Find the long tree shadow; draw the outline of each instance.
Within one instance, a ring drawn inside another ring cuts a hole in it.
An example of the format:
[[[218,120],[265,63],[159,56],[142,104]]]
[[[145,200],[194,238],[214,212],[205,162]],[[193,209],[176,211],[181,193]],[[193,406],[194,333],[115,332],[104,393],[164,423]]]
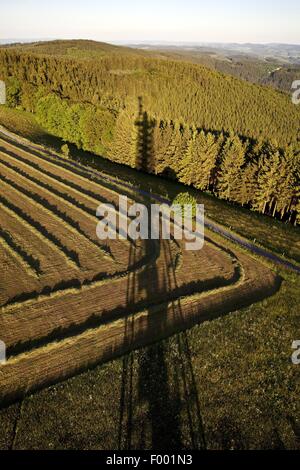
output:
[[[148,427],[151,434],[151,448],[156,450],[181,448],[180,415],[181,409],[181,405],[178,387],[173,388],[170,382],[170,378],[171,371],[169,367],[168,360],[169,351],[167,342],[161,341],[147,348],[139,354],[138,367],[138,393],[139,405],[146,409],[147,412],[144,417],[144,422],[140,423],[139,447],[144,448],[146,444],[145,431]],[[167,293],[168,287],[166,283],[165,268],[163,273],[158,274],[157,264],[153,263],[146,272],[140,273],[138,281],[140,292],[145,291],[150,303],[158,294]],[[148,312],[146,329],[151,335],[154,330],[158,332],[163,331],[166,321],[168,306],[166,305],[159,315],[152,315],[153,308],[149,308]],[[158,241],[161,251],[163,245]],[[148,250],[151,245],[148,243]]]
[[[138,131],[137,139],[137,143],[135,165],[136,169],[143,171],[148,173],[153,171],[154,167],[153,137],[153,132],[155,125],[155,121],[149,118],[147,112],[143,110],[143,102],[142,97],[139,97],[139,111],[137,120],[135,121],[135,125]]]
[[[193,449],[202,449],[206,447],[204,431],[200,409],[200,405],[195,377],[193,368],[191,351],[187,332],[184,331],[176,336],[178,355],[178,360],[174,365],[174,370],[178,379],[181,383],[183,388],[183,397],[188,419],[188,425],[191,442]],[[165,240],[164,245],[164,256],[166,269],[167,283],[167,290],[176,289],[178,288],[175,265],[169,242]],[[180,299],[171,302],[173,317],[177,317],[184,318]]]
[[[120,405],[118,440],[118,449],[131,449],[132,439],[132,424],[133,402],[133,362],[134,360],[132,352],[128,355],[124,356],[123,360],[121,384]],[[128,274],[126,298],[126,304],[129,306],[134,304],[136,296],[136,272],[134,271]],[[125,319],[124,343],[130,344],[133,340],[134,336],[134,319],[133,315],[128,315]],[[130,245],[129,260],[128,259],[129,266],[136,263],[136,259],[137,255],[135,246]]]
[[[187,414],[187,424],[190,437],[189,442],[193,449],[205,449],[205,442],[198,395],[194,374],[187,334],[182,333],[176,336],[176,359],[173,360],[174,352],[169,341],[161,341],[140,351],[136,356],[134,352],[124,357],[121,384],[119,425],[118,432],[118,449],[147,448],[162,450],[181,449],[185,446],[182,434],[182,412]],[[146,255],[155,249],[159,250],[160,262],[164,264],[158,269],[157,261],[158,257],[149,264],[146,269],[138,273],[130,273],[127,284],[127,306],[133,305],[144,294],[148,303],[153,305],[153,300],[162,293],[166,295],[172,290],[178,288],[176,277],[176,266],[171,247],[171,240],[145,240],[142,245]],[[139,118],[137,122],[139,129],[139,141],[137,145],[137,167],[144,170],[150,168],[153,162],[151,135],[147,113],[143,112],[141,97],[139,103]],[[149,336],[155,332],[155,337],[159,337],[160,333],[164,331],[170,306],[174,317],[182,314],[180,301],[174,300],[165,305],[164,309],[157,315],[154,307],[148,308],[144,334]],[[129,314],[125,320],[124,344],[131,343],[134,338],[135,328],[133,315]],[[130,247],[129,262],[134,262],[136,255],[136,246]]]

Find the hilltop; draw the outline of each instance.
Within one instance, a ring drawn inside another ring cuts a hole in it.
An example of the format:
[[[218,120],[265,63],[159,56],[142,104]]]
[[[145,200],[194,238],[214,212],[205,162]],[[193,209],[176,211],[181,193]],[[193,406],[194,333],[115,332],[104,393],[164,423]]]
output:
[[[113,45],[103,42],[99,42],[91,40],[78,39],[74,40],[64,40],[42,41],[27,43],[8,44],[1,47],[12,49],[16,51],[30,53],[45,56],[52,56],[77,59],[92,59],[102,58],[102,57],[116,54],[118,55],[122,54],[137,55],[147,55],[147,52],[133,48]]]

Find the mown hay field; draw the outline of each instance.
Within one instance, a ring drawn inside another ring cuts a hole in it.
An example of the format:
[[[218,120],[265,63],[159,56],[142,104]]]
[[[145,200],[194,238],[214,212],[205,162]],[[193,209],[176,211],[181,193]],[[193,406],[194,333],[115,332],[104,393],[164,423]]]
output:
[[[267,265],[228,245],[207,231],[203,250],[191,252],[185,250],[184,241],[169,240],[119,240],[99,241],[96,235],[96,210],[100,203],[109,203],[117,207],[119,194],[127,195],[131,204],[135,201],[149,203],[143,196],[117,178],[108,179],[100,172],[88,169],[78,163],[60,157],[33,145],[27,147],[4,136],[0,138],[0,203],[1,229],[0,233],[1,289],[0,338],[7,346],[8,360],[0,369],[0,404],[10,403],[33,391],[45,387],[137,348],[169,336],[200,322],[251,304],[272,294],[279,288],[280,280]]]

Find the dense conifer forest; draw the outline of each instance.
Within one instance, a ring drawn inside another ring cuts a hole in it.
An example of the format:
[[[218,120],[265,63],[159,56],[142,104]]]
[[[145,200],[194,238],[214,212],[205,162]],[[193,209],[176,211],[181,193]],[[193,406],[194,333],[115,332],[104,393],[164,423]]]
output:
[[[257,85],[211,70],[201,65],[155,57],[142,51],[94,43],[89,41],[62,41],[26,46],[0,47],[0,78],[6,82],[8,105],[35,113],[39,123],[52,133],[77,146],[121,163],[152,173],[165,176],[260,212],[294,223],[300,220],[299,197],[300,106],[293,105],[289,95],[269,88]],[[143,161],[139,161],[141,139],[143,143]]]
[[[227,75],[231,75],[240,79],[257,84],[270,86],[278,90],[291,94],[291,86],[294,81],[299,79],[300,73],[300,66],[297,59],[290,57],[291,63],[286,60],[281,60],[277,57],[268,56],[264,57],[259,57],[252,54],[240,53],[225,51],[221,48],[211,49],[202,47],[196,48],[189,48],[181,46],[167,47],[159,46],[152,50],[148,45],[146,51],[162,58],[164,57],[173,60],[185,61],[206,66],[211,69]],[[145,45],[140,45],[141,50],[145,48]]]

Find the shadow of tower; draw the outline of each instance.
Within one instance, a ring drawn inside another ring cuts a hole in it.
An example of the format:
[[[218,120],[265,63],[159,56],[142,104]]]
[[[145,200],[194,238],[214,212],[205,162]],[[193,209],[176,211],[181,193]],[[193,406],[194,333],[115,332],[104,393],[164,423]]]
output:
[[[135,121],[135,125],[138,131],[137,139],[136,154],[136,158],[135,167],[139,170],[146,172],[153,172],[154,168],[153,138],[154,121],[149,118],[147,112],[143,110],[143,101],[142,97],[138,97],[139,105],[139,111],[137,120]]]
[[[144,296],[146,305],[150,305],[147,310],[147,321],[144,334],[151,339],[151,335],[156,339],[156,343],[135,353],[131,353],[123,358],[118,436],[118,447],[125,450],[150,448],[156,450],[178,450],[184,448],[181,426],[182,407],[185,412],[190,444],[193,449],[205,449],[205,443],[197,389],[195,380],[187,334],[181,333],[175,337],[176,358],[173,362],[170,340],[158,341],[164,334],[167,315],[183,315],[180,300],[168,301],[174,289],[178,289],[174,256],[170,240],[149,240],[142,241],[143,255],[147,259],[151,259],[151,255],[155,251],[157,255],[144,269],[130,274],[127,283],[127,304],[129,312],[125,320],[125,331],[124,342],[131,344],[135,334],[134,316],[130,312],[130,308]],[[139,116],[136,122],[139,130],[138,135],[136,165],[140,170],[149,171],[154,159],[153,153],[152,132],[153,127],[142,107],[142,98],[139,98]],[[136,262],[137,254],[135,246],[130,247],[129,264]],[[156,298],[165,301],[158,314],[155,308]],[[149,226],[151,222],[149,209]],[[157,261],[160,256],[160,266]]]

